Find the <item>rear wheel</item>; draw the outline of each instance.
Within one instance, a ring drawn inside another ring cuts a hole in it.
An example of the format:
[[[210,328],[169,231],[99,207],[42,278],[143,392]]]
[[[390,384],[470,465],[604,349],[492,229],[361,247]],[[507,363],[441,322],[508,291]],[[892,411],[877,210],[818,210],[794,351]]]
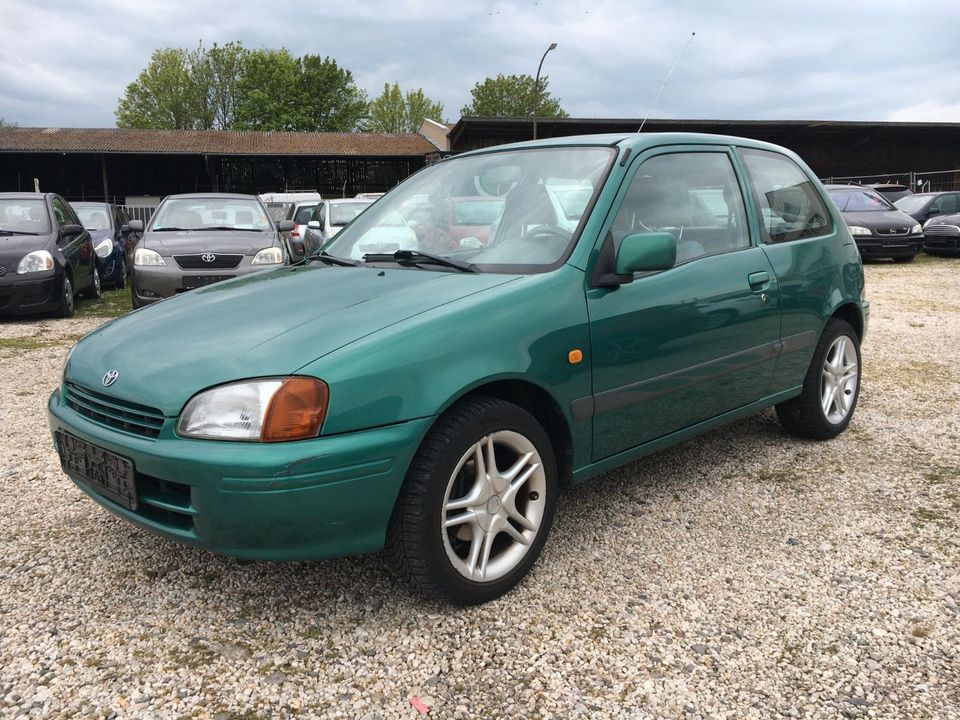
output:
[[[69,276],[65,273],[61,284],[59,304],[56,313],[57,317],[68,318],[73,316],[75,311],[75,302],[72,284]]]
[[[101,280],[98,268],[94,265],[92,272],[91,284],[85,292],[85,297],[92,299],[99,299],[102,294]]]
[[[813,439],[830,439],[841,433],[851,421],[859,397],[861,357],[858,337],[850,324],[840,318],[833,318],[827,323],[804,380],[801,395],[776,405],[776,411],[782,425],[790,434]]]
[[[517,584],[531,568],[544,546],[554,516],[557,487],[555,460],[549,438],[533,416],[509,401],[477,396],[454,407],[439,419],[415,455],[388,529],[388,554],[400,574],[417,590],[429,596],[442,596],[464,604],[478,604],[499,597]]]
[[[897,256],[893,258],[894,262],[903,264],[904,263],[910,263],[915,259],[916,255],[914,252],[913,254],[901,256]]]

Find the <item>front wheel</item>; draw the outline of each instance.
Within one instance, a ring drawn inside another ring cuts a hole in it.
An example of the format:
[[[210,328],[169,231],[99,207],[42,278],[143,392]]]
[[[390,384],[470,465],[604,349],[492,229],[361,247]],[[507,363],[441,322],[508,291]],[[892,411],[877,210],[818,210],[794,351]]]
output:
[[[912,254],[900,256],[893,257],[894,262],[901,264],[908,263],[912,262],[915,258],[916,254]]]
[[[830,439],[840,434],[850,423],[859,397],[861,358],[858,336],[848,322],[834,317],[826,325],[804,380],[801,394],[776,406],[777,415],[784,428],[793,435],[814,439]]]
[[[443,597],[465,604],[478,604],[501,596],[522,580],[537,559],[545,543],[555,512],[557,486],[556,465],[550,440],[537,420],[521,407],[499,399],[476,396],[453,407],[437,421],[414,458],[390,522],[387,547],[393,565],[415,589],[428,596]]]
[[[61,285],[59,302],[56,313],[57,317],[68,318],[73,316],[75,312],[75,300],[74,298],[72,284],[68,275],[65,272],[63,278]]]

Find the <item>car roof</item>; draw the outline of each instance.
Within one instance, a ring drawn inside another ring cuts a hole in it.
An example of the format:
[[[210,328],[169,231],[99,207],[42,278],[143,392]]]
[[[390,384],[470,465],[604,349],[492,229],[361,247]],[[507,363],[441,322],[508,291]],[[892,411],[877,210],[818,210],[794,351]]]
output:
[[[857,184],[835,184],[824,184],[824,188],[830,191],[841,191],[845,190],[850,191],[863,191],[869,193],[877,194],[876,188]]]
[[[336,198],[325,200],[331,204],[363,203],[368,204],[372,204],[373,199],[367,198],[357,198]]]
[[[48,199],[54,196],[54,193],[19,192],[0,192],[0,199],[42,199],[40,200]]]
[[[197,193],[175,194],[169,195],[163,200],[174,199],[234,199],[259,200],[256,195],[236,193],[222,193],[210,192],[208,193]]]

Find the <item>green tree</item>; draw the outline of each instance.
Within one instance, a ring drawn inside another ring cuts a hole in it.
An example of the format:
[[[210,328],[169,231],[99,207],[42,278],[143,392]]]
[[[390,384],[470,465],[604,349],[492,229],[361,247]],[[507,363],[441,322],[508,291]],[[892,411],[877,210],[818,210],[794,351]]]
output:
[[[486,78],[483,82],[477,83],[471,91],[472,102],[461,109],[462,116],[485,117],[531,117],[536,109],[537,118],[564,118],[569,116],[561,107],[559,99],[552,97],[547,91],[548,77],[541,77],[539,81],[539,104],[537,100],[537,84],[534,78],[526,74],[505,76],[499,73],[496,78]]]
[[[190,56],[192,77],[200,103],[200,126],[206,129],[230,129],[234,127],[236,110],[239,97],[239,86],[246,56],[249,52],[240,43],[230,42],[220,47],[216,43],[208,50],[204,50],[202,44]]]
[[[17,122],[7,122],[4,118],[0,117],[0,128],[13,128],[18,127]]]
[[[336,132],[350,132],[361,128],[367,114],[368,104],[366,93],[357,86],[350,71],[337,65],[336,61],[329,57],[320,58],[314,55],[304,55],[301,61],[301,78],[299,84],[304,117],[301,129],[306,130]]]
[[[442,120],[443,106],[429,99],[421,89],[409,91],[404,96],[397,82],[391,86],[385,83],[383,93],[370,103],[367,127],[369,131],[392,133],[417,132],[425,118]]]
[[[238,82],[238,97],[236,107],[235,125],[236,129],[261,130],[302,130],[305,123],[300,82],[302,74],[300,60],[284,48],[278,49],[259,49],[250,51],[244,57],[241,76]]]
[[[191,54],[180,48],[155,49],[147,66],[134,81],[127,86],[124,96],[120,99],[116,110],[117,126],[123,128],[192,129],[203,126],[200,109],[202,102],[191,72]]]

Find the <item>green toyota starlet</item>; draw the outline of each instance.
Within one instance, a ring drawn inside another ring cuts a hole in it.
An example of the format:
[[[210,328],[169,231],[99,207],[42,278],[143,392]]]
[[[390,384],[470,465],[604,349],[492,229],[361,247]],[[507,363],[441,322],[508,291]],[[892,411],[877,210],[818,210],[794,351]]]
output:
[[[527,574],[548,539],[559,489],[772,405],[787,432],[824,440],[844,431],[854,413],[860,386],[860,346],[869,320],[861,260],[845,224],[810,169],[794,154],[777,146],[739,138],[693,134],[639,134],[571,137],[504,146],[458,156],[429,166],[384,196],[305,262],[196,289],[106,324],[79,341],[67,357],[61,386],[49,399],[49,421],[63,469],[86,494],[118,516],[166,537],[237,557],[288,561],[385,550],[398,571],[420,591],[466,603],[484,602],[507,592]]]

